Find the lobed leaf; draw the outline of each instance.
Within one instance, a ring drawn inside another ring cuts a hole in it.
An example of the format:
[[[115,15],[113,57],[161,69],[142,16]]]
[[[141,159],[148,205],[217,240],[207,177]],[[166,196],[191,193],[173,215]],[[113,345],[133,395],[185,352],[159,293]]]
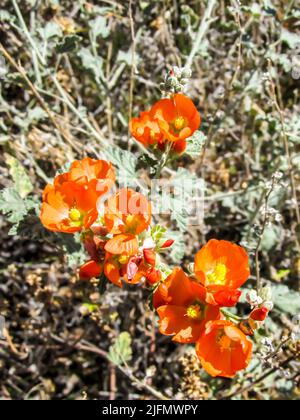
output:
[[[123,332],[119,334],[119,335],[112,346],[110,346],[109,351],[108,357],[111,362],[117,365],[121,365],[128,362],[132,359],[132,349],[131,345],[132,341],[129,333],[127,332]]]

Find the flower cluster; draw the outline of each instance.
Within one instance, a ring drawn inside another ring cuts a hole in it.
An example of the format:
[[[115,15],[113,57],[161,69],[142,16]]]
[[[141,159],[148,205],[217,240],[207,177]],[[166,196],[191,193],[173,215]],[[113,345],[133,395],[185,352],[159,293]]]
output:
[[[252,353],[252,344],[248,339],[265,319],[271,307],[271,299],[267,291],[263,290],[261,296],[250,294],[247,299],[252,309],[248,319],[237,320],[223,308],[236,306],[241,294],[239,288],[246,282],[250,274],[248,255],[242,247],[226,241],[210,240],[196,255],[192,273],[189,277],[179,266],[166,278],[162,275],[159,254],[173,245],[173,240],[164,237],[167,231],[157,226],[150,228],[152,215],[151,204],[142,194],[126,188],[114,191],[115,183],[115,171],[111,164],[105,161],[86,158],[72,164],[68,172],[56,176],[52,185],[47,185],[44,191],[40,218],[45,228],[55,232],[71,233],[80,232],[80,238],[89,257],[88,261],[79,268],[79,277],[83,280],[90,280],[94,278],[103,278],[122,288],[124,282],[131,284],[145,283],[153,289],[153,306],[159,317],[159,327],[162,334],[172,336],[174,341],[181,343],[195,343],[198,357],[204,369],[213,376],[233,377],[238,371],[247,367]]]
[[[150,229],[151,217],[151,205],[143,195],[130,189],[122,189],[107,197],[115,185],[115,172],[111,164],[105,161],[86,158],[72,164],[69,172],[56,176],[53,185],[47,185],[43,194],[43,201],[40,218],[44,226],[48,229],[55,232],[71,233],[80,232],[82,241],[89,257],[88,261],[79,269],[79,275],[82,280],[87,280],[103,276],[115,285],[122,287],[122,281],[135,285],[145,279],[151,286],[161,280],[161,272],[157,269],[159,253],[172,246],[174,241],[155,237]]]
[[[169,150],[174,153],[181,154],[185,151],[187,144],[187,139],[192,136],[197,129],[199,129],[201,122],[201,118],[199,113],[193,102],[186,96],[180,93],[178,93],[169,98],[162,99],[153,105],[150,110],[142,112],[138,118],[133,118],[130,122],[130,130],[132,135],[135,139],[146,147],[155,150],[162,151]]]
[[[248,254],[239,246],[226,241],[220,241],[212,239],[196,255],[193,276],[187,276],[181,268],[175,268],[171,275],[157,287],[153,300],[153,305],[156,309],[160,319],[159,324],[161,334],[172,336],[173,341],[181,343],[195,343],[198,357],[204,369],[213,376],[233,377],[237,371],[246,368],[250,360],[252,352],[252,343],[247,339],[247,335],[252,335],[253,331],[250,327],[250,332],[241,327],[242,323],[235,323],[228,312],[221,308],[235,306],[241,295],[239,288],[246,282],[250,274]],[[250,319],[265,319],[262,307],[256,307],[250,315]]]

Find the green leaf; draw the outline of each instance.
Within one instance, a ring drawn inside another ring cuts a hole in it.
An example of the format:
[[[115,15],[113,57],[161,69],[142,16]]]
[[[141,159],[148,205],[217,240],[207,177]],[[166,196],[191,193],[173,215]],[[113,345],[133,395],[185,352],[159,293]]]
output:
[[[187,232],[188,229],[189,215],[187,211],[184,207],[184,203],[180,200],[176,198],[171,198],[170,202],[171,218],[172,220],[176,221],[178,227],[181,232]]]
[[[86,254],[82,243],[80,239],[80,234],[70,235],[65,235],[61,234],[63,235],[59,235],[66,257],[68,267],[73,268],[81,266],[86,260]]]
[[[15,20],[15,16],[12,15],[7,11],[3,9],[1,9],[0,12],[0,22],[14,22]]]
[[[88,48],[83,48],[77,53],[80,58],[82,62],[83,67],[93,73],[98,83],[99,82],[104,79],[103,68],[103,61],[102,57],[98,56],[96,58]]]
[[[286,43],[291,49],[296,49],[300,44],[300,35],[296,33],[288,31],[287,29],[283,28],[282,30],[281,37],[281,41]]]
[[[120,185],[124,184],[124,180],[129,186],[136,186],[137,182],[136,183],[137,177],[136,169],[138,165],[138,160],[136,156],[132,153],[115,146],[115,147],[108,146],[103,152],[105,158],[113,163],[118,169],[118,180]]]
[[[95,20],[89,22],[89,25],[91,29],[91,33],[93,42],[96,43],[98,35],[99,36],[103,37],[101,38],[106,38],[109,36],[110,32],[110,28],[108,24],[107,19],[102,16],[98,16]]]
[[[116,365],[121,365],[130,361],[131,361],[132,357],[132,346],[131,348],[132,341],[129,333],[127,332],[122,332],[117,338],[112,346],[110,346],[109,351],[108,357],[110,361]]]
[[[290,289],[286,286],[282,285],[272,287],[273,296],[273,300],[276,308],[282,311],[291,315],[296,315],[300,313],[300,293]]]
[[[132,51],[130,50],[126,52],[121,50],[118,53],[117,58],[117,62],[123,62],[130,66],[132,65]],[[137,60],[137,57],[136,58]]]
[[[17,234],[18,228],[20,224],[31,210],[38,211],[38,205],[36,201],[32,198],[27,198],[23,199],[15,188],[6,188],[0,192],[0,211],[6,216],[8,221],[14,225],[8,234],[13,235]]]
[[[171,181],[174,191],[174,195],[168,194],[161,199],[162,203],[161,213],[170,213],[172,220],[176,221],[177,225],[181,232],[187,232],[191,216],[189,213],[193,208],[193,204],[198,206],[197,200],[200,200],[203,195],[204,181],[184,168],[179,168],[176,174]]]
[[[33,124],[31,123],[37,122],[46,118],[47,116],[46,110],[45,112],[41,107],[37,106],[34,108],[29,110],[27,115],[27,119],[28,125]]]
[[[260,5],[257,3],[253,3],[255,4],[252,4],[250,9],[252,14],[254,18],[259,19],[261,15],[262,11]]]
[[[44,28],[37,29],[42,39],[46,40],[50,40],[52,38],[58,37],[62,37],[63,34],[61,29],[59,25],[54,22],[48,22]]]
[[[291,271],[290,269],[281,269],[273,275],[274,279],[278,281],[280,281],[289,275]]]
[[[17,190],[14,188],[6,188],[0,192],[0,211],[4,214],[8,216],[7,218],[9,222],[14,223],[19,223],[24,217],[27,213],[27,208],[24,201]]]
[[[27,174],[22,164],[16,159],[12,156],[10,155],[6,155],[6,162],[9,166],[10,168],[9,172],[13,179],[14,183],[14,188],[22,199],[28,196],[33,190],[33,186],[30,179]]]
[[[263,236],[261,245],[263,250],[269,252],[269,251],[277,246],[280,238],[281,236],[282,231],[280,227],[275,225],[266,226]]]
[[[83,249],[78,251],[75,251],[71,253],[67,253],[66,256],[67,264],[69,268],[73,268],[80,267],[86,260],[86,255]]]
[[[74,35],[69,35],[65,36],[62,42],[58,43],[56,47],[56,52],[61,54],[65,53],[69,53],[77,50],[79,42],[80,42],[81,38],[77,35],[73,34]]]
[[[162,226],[157,224],[158,225],[154,225],[151,229],[151,236],[154,242],[156,243],[162,240],[164,237],[168,229]]]
[[[191,137],[187,139],[187,147],[185,153],[195,159],[200,156],[201,153],[207,139],[207,137],[200,131],[196,131]]]
[[[28,110],[25,118],[22,118],[16,115],[13,122],[25,131],[27,131],[31,124],[35,123],[46,118],[47,114],[41,107],[37,106],[33,108]]]
[[[149,1],[146,1],[140,0],[139,5],[140,3],[140,8],[143,10],[147,8],[147,6],[148,8],[150,4]]]
[[[169,239],[173,239],[175,241],[171,249],[171,251],[169,255],[174,264],[180,264],[185,254],[185,241],[183,233],[175,231],[168,231],[168,237]]]

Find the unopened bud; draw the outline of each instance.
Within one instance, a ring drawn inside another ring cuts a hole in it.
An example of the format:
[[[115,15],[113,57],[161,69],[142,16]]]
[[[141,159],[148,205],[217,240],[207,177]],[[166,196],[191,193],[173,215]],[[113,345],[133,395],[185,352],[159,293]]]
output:
[[[191,68],[187,67],[184,67],[182,70],[182,77],[187,79],[191,78],[192,74],[192,72]]]
[[[182,76],[182,71],[178,66],[174,66],[176,67],[173,67],[173,70],[172,68],[175,78],[181,78]]]
[[[261,297],[263,301],[272,301],[272,290],[270,286],[266,286],[263,288],[262,289],[260,293],[260,297]]]
[[[260,296],[258,296],[257,292],[254,290],[250,290],[252,291],[247,292],[246,296],[246,300],[250,305],[252,308],[257,307],[261,304],[262,304],[263,300]]]

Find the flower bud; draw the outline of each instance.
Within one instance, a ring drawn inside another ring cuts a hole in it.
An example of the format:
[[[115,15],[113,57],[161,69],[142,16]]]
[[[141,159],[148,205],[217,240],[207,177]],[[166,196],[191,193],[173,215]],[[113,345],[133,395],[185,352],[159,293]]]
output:
[[[252,308],[257,307],[261,304],[262,304],[263,300],[260,296],[258,296],[257,292],[254,290],[250,290],[252,291],[247,292],[246,296],[246,300],[250,305]]]
[[[153,267],[151,269],[146,275],[147,282],[151,285],[153,285],[161,281],[162,279],[162,273],[158,270]]]
[[[249,336],[253,336],[254,334],[254,332],[249,323],[247,320],[244,320],[240,322],[239,325],[240,330],[246,335]]]
[[[189,83],[189,79],[185,78],[181,79],[181,84],[184,85],[188,84]]]
[[[175,77],[169,77],[167,81],[167,85],[173,88],[175,88],[178,84],[177,78]]]
[[[178,66],[174,66],[172,70],[173,70],[173,75],[174,73],[175,78],[181,78],[182,76],[182,71]]]
[[[274,303],[271,301],[265,301],[264,303],[264,307],[266,308],[270,311],[272,311],[274,307]]]
[[[260,308],[255,309],[251,312],[250,317],[252,320],[261,322],[265,320],[269,312],[268,308],[262,307]]]
[[[192,72],[191,68],[187,67],[186,67],[182,69],[182,76],[183,78],[187,78],[187,79],[191,78],[192,74]]]
[[[167,240],[161,247],[163,249],[169,248],[173,245],[175,241],[171,239]]]
[[[145,262],[154,267],[156,263],[156,254],[154,250],[148,249],[144,249],[143,251]]]
[[[261,297],[263,301],[272,301],[272,290],[270,286],[266,286],[261,290],[260,294],[260,298]]]

